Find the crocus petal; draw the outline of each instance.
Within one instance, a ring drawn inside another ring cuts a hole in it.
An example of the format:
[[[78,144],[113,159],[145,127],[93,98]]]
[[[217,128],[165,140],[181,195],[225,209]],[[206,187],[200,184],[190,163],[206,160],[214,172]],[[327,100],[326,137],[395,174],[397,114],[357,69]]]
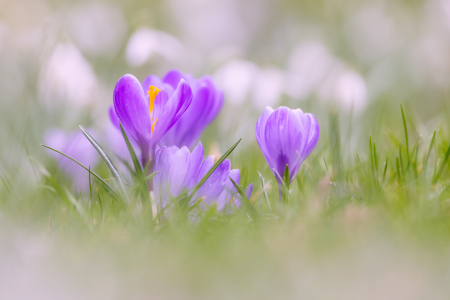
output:
[[[255,133],[258,144],[260,147],[267,162],[271,168],[272,169],[275,165],[276,164],[272,161],[272,157],[269,155],[269,151],[267,150],[265,138],[265,130],[267,121],[269,117],[273,112],[274,111],[271,107],[267,106],[260,118],[258,120],[256,124]]]
[[[150,75],[146,77],[142,83],[142,87],[146,94],[147,100],[149,97],[146,91],[148,91],[150,86],[154,86],[167,93],[169,97],[172,95],[175,88],[171,86],[171,85],[164,82],[157,76],[153,75]]]
[[[109,116],[111,121],[115,128],[116,127],[119,131],[120,129],[120,125],[119,120],[113,106],[110,106],[109,111]]]
[[[168,178],[170,185],[170,191],[173,198],[179,195],[182,190],[186,185],[186,178],[189,173],[189,159],[190,153],[188,147],[184,147],[179,150],[173,154],[171,165],[171,169]]]
[[[183,114],[189,106],[192,100],[193,96],[192,91],[189,85],[186,81],[182,79],[179,83],[177,88],[174,93],[170,100],[172,100],[174,105],[173,106],[176,112],[176,114],[173,120],[173,124],[167,129],[170,129],[175,123]]]
[[[159,172],[153,179],[153,187],[154,195],[159,203],[163,208],[169,202],[170,198],[170,189],[171,187],[168,179],[169,179],[173,158],[173,152],[177,150],[172,148],[166,147],[162,147],[156,151],[155,158],[155,165],[154,170]]]
[[[280,107],[271,114],[267,120],[265,131],[265,135],[266,149],[274,165],[270,166],[274,169],[274,173],[279,181],[281,176],[283,176],[286,165],[295,166],[298,161],[305,146],[305,139],[302,134],[303,128],[301,123],[297,116],[287,107]],[[298,170],[290,170],[290,175],[295,176]]]
[[[180,81],[183,77],[183,75],[180,71],[176,70],[171,70],[165,75],[162,81],[172,86],[173,89],[176,89]]]
[[[206,127],[215,119],[223,104],[223,92],[216,89],[214,82],[210,76],[204,76],[198,80],[189,74],[184,75],[177,71],[170,71],[164,79],[164,82],[169,82],[173,85],[177,86],[184,79],[190,86],[193,94],[193,98],[190,105],[178,120],[160,141],[161,145],[176,145],[180,147],[185,146],[191,148],[198,140]]]
[[[187,176],[186,188],[191,189],[196,183],[192,180],[190,179],[197,177],[201,167],[204,153],[204,150],[202,145],[201,142],[198,142],[197,146],[194,148],[190,156],[189,160],[189,166],[190,172]]]
[[[117,83],[114,92],[114,105],[115,111],[123,126],[140,147],[143,160],[147,159],[150,151],[151,133],[151,127],[149,109],[149,104],[139,81],[132,75],[129,74],[122,77]]]
[[[153,114],[154,118],[157,118],[158,120],[154,128],[152,139],[153,145],[156,145],[164,134],[173,126],[178,119],[186,110],[189,106],[192,100],[192,94],[190,86],[183,80],[181,80],[177,88],[172,96],[166,102],[167,96],[162,90],[158,95],[155,100],[155,105]]]
[[[320,132],[319,124],[315,116],[309,113],[307,113],[303,115],[301,119],[300,119],[307,134],[307,140],[306,145],[301,155],[303,161],[304,160],[309,156],[309,155],[315,147],[317,143],[319,138]]]
[[[248,199],[250,199],[252,194],[253,188],[253,183],[252,183],[250,184],[249,184],[244,192],[246,195]]]
[[[201,187],[197,192],[197,196],[201,197],[205,197],[204,201],[207,203],[213,200],[219,196],[223,189],[222,182],[224,182],[227,177],[230,170],[231,165],[230,161],[227,159],[221,163],[208,179]],[[209,171],[210,167],[208,170]]]

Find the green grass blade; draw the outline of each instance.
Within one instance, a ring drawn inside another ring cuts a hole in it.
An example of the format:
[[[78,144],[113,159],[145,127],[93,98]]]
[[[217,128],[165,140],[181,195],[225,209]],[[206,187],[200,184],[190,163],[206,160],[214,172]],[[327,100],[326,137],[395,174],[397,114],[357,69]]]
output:
[[[286,186],[289,188],[289,182],[290,184],[289,175],[289,166],[287,163],[285,169],[283,176],[283,180]]]
[[[373,143],[374,157],[375,170],[378,170],[379,169],[378,165],[378,161],[376,147],[375,143]]]
[[[397,170],[397,175],[398,183],[401,183],[402,179],[402,173],[401,175],[402,169],[401,171],[400,161],[398,157],[396,157],[396,165],[397,169],[396,172]]]
[[[369,138],[370,148],[370,158],[372,173],[374,177],[375,175],[375,170],[376,170],[374,165],[373,152],[373,147],[371,134]]]
[[[234,186],[241,197],[242,205],[243,203],[243,208],[251,214],[253,218],[253,220],[255,220],[257,216],[256,214],[256,210],[254,208],[251,204],[249,200],[242,189],[241,189],[231,177],[229,177],[229,178]]]
[[[122,135],[125,141],[133,163],[135,171],[136,176],[138,181],[141,198],[142,201],[151,204],[150,194],[148,188],[147,182],[158,173],[153,173],[145,177],[146,172],[150,161],[148,161],[144,172],[135,152],[120,121],[119,122]],[[150,204],[150,210],[152,209]]]
[[[91,174],[96,178],[109,190],[117,197],[120,198],[120,196],[107,182],[94,172],[89,169],[79,162],[73,158],[55,149],[45,145],[41,144],[40,145],[60,154],[70,159],[79,165]]]
[[[90,134],[86,132],[84,128],[80,125],[79,127],[83,133],[90,142],[94,147],[106,163],[108,166],[111,172],[116,180],[121,192],[123,199],[128,203],[130,203],[127,192],[126,192],[124,184],[118,172],[117,168],[103,149],[99,144]]]
[[[384,168],[383,178],[382,182],[384,183],[386,176],[388,164],[388,161],[389,157],[387,156],[385,164],[385,170]]]
[[[282,201],[284,201],[284,203],[288,203],[289,201],[289,166],[287,163],[286,165],[282,179],[283,185],[281,197]]]
[[[265,188],[265,182],[263,177],[261,173],[258,171],[259,176],[260,176],[263,192],[263,194],[269,209],[269,211],[272,211],[271,205],[268,197],[267,192]]]
[[[191,190],[190,195],[188,198],[188,202],[189,204],[190,200],[211,175],[217,168],[232,152],[235,149],[242,139],[241,137],[233,146],[231,146],[213,166],[207,173],[193,189]]]
[[[435,141],[436,133],[436,129],[433,134],[432,140],[431,140],[428,152],[427,153],[424,163],[424,167],[422,172],[420,173],[422,174],[426,174],[426,171],[429,159],[431,152],[432,149]]]
[[[146,182],[151,179],[156,175],[160,172],[159,171],[155,171],[157,172],[152,173],[145,177],[145,182]]]
[[[438,172],[435,176],[433,182],[434,183],[436,183],[441,175],[445,167],[450,156],[450,145],[447,151],[444,159]]]
[[[326,162],[325,158],[323,155],[323,159],[326,169],[327,173],[329,173],[328,166]]]
[[[119,119],[119,122],[122,135],[125,141],[132,160],[135,170],[136,173],[139,179],[140,178],[143,176],[143,171],[141,165],[133,148],[122,125],[120,121]]]
[[[399,157],[398,155],[399,161],[400,169],[401,171],[405,170],[403,168],[403,160],[401,148],[401,143],[399,143]]]
[[[407,158],[407,163],[409,166],[410,162],[409,146],[408,137],[408,132],[407,127],[406,120],[402,104],[400,104],[402,116],[404,129],[405,135],[406,146]]]

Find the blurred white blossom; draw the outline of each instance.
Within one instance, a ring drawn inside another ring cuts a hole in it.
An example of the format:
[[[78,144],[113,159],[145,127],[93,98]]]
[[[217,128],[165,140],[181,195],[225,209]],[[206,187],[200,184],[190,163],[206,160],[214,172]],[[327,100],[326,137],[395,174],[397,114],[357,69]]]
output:
[[[77,45],[81,50],[88,54],[97,55],[111,55],[116,53],[122,44],[125,37],[127,26],[125,18],[119,9],[109,4],[98,2],[89,3],[88,1],[77,6],[70,11],[68,18],[69,30]]]
[[[401,16],[398,12],[395,14],[397,18],[392,17],[388,12],[392,12],[392,8],[387,5],[372,3],[356,12],[352,13],[347,20],[346,29],[346,33],[354,51],[361,60],[372,62],[382,58],[398,49],[403,41],[403,35],[398,23]]]
[[[324,79],[330,69],[336,62],[333,56],[329,52],[328,48],[320,42],[312,41],[307,41],[297,46],[292,52],[288,60],[288,70],[289,72],[286,78],[286,93],[295,98],[303,98],[309,96],[318,86]]]
[[[232,60],[216,71],[215,77],[220,88],[224,89],[225,95],[225,100],[233,104],[239,104],[243,102],[248,98],[253,82],[258,71],[258,67],[251,62],[243,60]]]
[[[283,82],[284,78],[284,72],[278,69],[274,68],[267,68],[259,70],[257,74],[254,82],[252,94],[251,98],[255,105],[263,110],[267,106],[274,106],[278,103],[283,92],[284,84]]]
[[[144,64],[155,54],[159,55],[170,61],[178,61],[183,57],[184,49],[183,44],[174,37],[164,32],[147,27],[142,27],[133,33],[128,42],[125,53],[127,62],[134,67],[138,67]]]
[[[95,99],[98,93],[98,85],[97,78],[92,67],[89,63],[83,56],[77,47],[69,43],[63,43],[57,45],[43,65],[39,77],[38,84],[40,97],[44,102],[50,106],[58,102],[71,104],[78,107],[86,104]]]
[[[345,64],[331,53],[326,46],[319,42],[315,41],[309,41],[299,45],[293,50],[288,62],[288,67],[289,71],[286,75],[286,93],[294,98],[301,99],[311,96],[315,96],[324,101],[329,102],[335,102],[346,110],[352,110],[359,112],[366,106],[368,99],[367,84],[362,76],[355,71],[345,67]]]
[[[221,47],[238,46],[245,48],[251,41],[263,23],[271,13],[269,1],[253,0],[239,1],[241,0],[171,0],[170,2],[173,13],[177,21],[181,24],[181,28],[186,42],[190,41],[190,46],[194,46],[198,50],[208,52]]]

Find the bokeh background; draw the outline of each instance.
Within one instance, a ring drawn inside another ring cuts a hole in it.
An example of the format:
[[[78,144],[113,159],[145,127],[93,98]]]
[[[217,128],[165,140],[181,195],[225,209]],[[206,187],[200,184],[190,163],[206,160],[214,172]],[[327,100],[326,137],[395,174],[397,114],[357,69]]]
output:
[[[42,140],[43,130],[52,126],[74,131],[80,125],[104,128],[108,122],[106,110],[111,103],[115,83],[124,73],[131,73],[141,79],[150,74],[163,75],[174,67],[198,77],[210,73],[225,91],[226,105],[213,131],[227,144],[227,138],[246,137],[244,141],[253,142],[253,125],[265,106],[289,105],[324,116],[331,111],[354,116],[355,120],[369,121],[376,103],[384,101],[386,118],[402,102],[408,102],[424,124],[441,112],[446,98],[450,76],[450,4],[446,0],[416,1],[360,1],[344,0],[328,1],[198,0],[176,1],[12,1],[2,0],[0,5],[0,116],[3,129],[0,133],[2,162],[13,159],[8,151],[17,151],[10,143],[20,142],[32,147]]]
[[[428,135],[448,116],[450,73],[450,1],[444,0],[174,0],[157,1],[119,0],[112,1],[0,0],[0,175],[21,183],[16,192],[20,197],[37,184],[46,171],[39,166],[51,164],[52,159],[40,145],[47,129],[57,127],[69,132],[77,130],[79,125],[102,132],[109,126],[108,111],[116,81],[124,74],[130,73],[142,80],[148,74],[164,75],[168,70],[175,68],[198,77],[210,73],[225,92],[225,106],[215,122],[207,130],[201,139],[209,153],[221,154],[240,137],[244,138],[237,155],[232,155],[241,166],[249,159],[264,160],[256,145],[253,126],[265,107],[284,105],[314,113],[325,130],[335,125],[329,116],[338,116],[343,138],[349,139],[342,150],[350,153],[356,149],[367,149],[369,133],[377,140],[391,132],[402,132],[399,104],[403,104],[410,118],[415,120],[417,127],[411,129],[412,136]],[[330,265],[311,266],[308,260],[296,261],[294,265],[312,272],[298,274],[292,269],[293,276],[305,284],[291,290],[293,295],[300,291],[306,295],[321,292],[324,300],[332,298],[334,289],[350,287],[342,299],[365,294],[368,289],[394,299],[412,299],[424,285],[425,294],[432,290],[441,295],[433,276],[423,281],[424,274],[438,265],[410,266],[408,257],[402,256],[403,248],[393,248],[380,242],[375,249],[365,245],[350,262],[346,256]],[[22,280],[32,282],[34,287],[48,297],[67,295],[63,290],[51,290],[49,282],[57,278],[64,268],[64,263],[52,266],[41,282],[33,280],[43,266],[39,263],[59,251],[49,251],[46,238],[29,234],[26,224],[20,234],[9,235],[9,229],[2,229],[1,248],[8,249],[0,260],[7,267],[0,270],[0,277],[13,286],[10,296],[20,297]],[[114,289],[116,277],[107,274],[122,271],[121,266],[110,267],[103,257],[94,269],[105,279],[91,289],[108,300],[123,291]],[[70,279],[60,279],[73,296],[86,297],[85,291],[77,290],[72,280],[83,278],[83,263]],[[180,295],[165,286],[156,292],[170,299],[179,299]],[[334,282],[340,271],[354,274],[355,286],[344,278]],[[331,288],[327,290],[313,289],[324,279]],[[406,278],[399,286],[390,286],[390,278]],[[319,148],[330,143],[326,134],[321,137]],[[363,271],[366,267],[382,277],[366,275]],[[131,289],[135,284],[132,278],[122,278]],[[412,262],[422,256],[419,251],[410,255]],[[373,264],[361,267],[357,261],[366,262],[367,256]],[[376,248],[387,254],[381,260],[376,254]],[[259,278],[260,287],[264,292],[264,278]],[[173,265],[164,277],[177,270]],[[280,288],[291,284],[280,280]],[[375,282],[374,286],[363,287],[370,281]],[[448,279],[448,272],[442,271],[443,277]],[[138,299],[145,299],[136,289]],[[95,251],[87,247],[79,251]],[[76,262],[78,255],[69,256]],[[312,288],[303,282],[312,282]],[[410,281],[415,289],[410,290]]]

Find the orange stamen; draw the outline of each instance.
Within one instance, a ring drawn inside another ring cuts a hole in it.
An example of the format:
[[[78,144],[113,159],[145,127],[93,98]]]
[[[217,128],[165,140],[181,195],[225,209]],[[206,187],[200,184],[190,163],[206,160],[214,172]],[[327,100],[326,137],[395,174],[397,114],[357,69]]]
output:
[[[156,124],[158,119],[155,119],[154,123],[153,120],[153,115],[154,105],[156,97],[159,93],[162,90],[154,86],[150,86],[149,89],[148,93],[150,101],[150,106],[151,124],[151,133],[153,133],[154,127]]]

